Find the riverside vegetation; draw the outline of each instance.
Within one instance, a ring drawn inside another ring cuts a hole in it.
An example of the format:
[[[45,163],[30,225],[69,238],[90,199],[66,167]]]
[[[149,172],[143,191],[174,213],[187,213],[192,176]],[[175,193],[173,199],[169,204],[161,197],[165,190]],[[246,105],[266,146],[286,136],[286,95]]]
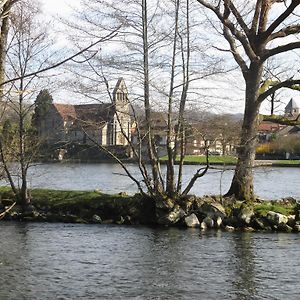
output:
[[[32,190],[31,195],[32,199],[31,204],[26,210],[14,203],[14,197],[10,188],[0,187],[1,198],[0,205],[1,217],[5,220],[44,222],[88,223],[128,225],[156,225],[190,227],[197,227],[202,230],[213,229],[221,229],[229,231],[239,230],[250,231],[267,231],[300,232],[300,202],[292,198],[287,198],[276,201],[268,201],[258,200],[250,204],[230,198],[223,198],[212,196],[197,197],[193,196],[186,196],[175,203],[166,199],[158,202],[139,194],[130,196],[125,193],[113,195],[104,194],[99,191],[64,191],[40,189]]]

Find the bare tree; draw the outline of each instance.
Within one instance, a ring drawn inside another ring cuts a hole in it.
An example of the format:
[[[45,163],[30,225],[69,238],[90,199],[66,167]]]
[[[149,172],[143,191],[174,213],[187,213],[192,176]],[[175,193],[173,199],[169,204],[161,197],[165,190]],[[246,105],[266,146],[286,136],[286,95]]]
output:
[[[47,42],[47,30],[38,22],[36,17],[39,12],[38,7],[31,1],[16,1],[6,0],[1,7],[1,62],[0,71],[1,105],[4,105],[7,110],[3,110],[1,121],[5,121],[5,113],[13,111],[16,121],[9,135],[3,130],[0,142],[0,153],[1,161],[4,171],[18,202],[25,207],[30,203],[30,197],[28,192],[27,179],[28,169],[34,158],[41,142],[32,133],[31,123],[32,105],[32,97],[37,89],[41,88],[43,81],[40,75],[78,57],[101,42],[107,40],[116,33],[111,32],[106,36],[100,38],[73,54],[66,58],[54,63],[51,61],[55,55],[46,51],[49,47],[49,42]],[[11,161],[17,166],[17,173],[11,166]],[[14,180],[16,176],[19,180]]]
[[[103,77],[107,83],[116,71],[133,83],[133,95],[135,92],[137,101],[143,105],[143,121],[136,120],[136,134],[138,141],[134,144],[129,140],[134,155],[141,171],[147,194],[160,203],[165,201],[173,204],[179,199],[189,193],[195,181],[206,173],[208,166],[201,167],[188,182],[183,182],[183,165],[185,154],[186,132],[187,124],[184,114],[188,101],[194,97],[190,90],[192,84],[217,72],[217,61],[210,67],[202,65],[200,70],[199,57],[205,57],[199,41],[196,37],[198,33],[196,24],[191,21],[195,19],[195,7],[189,0],[172,2],[164,1],[129,0],[118,3],[107,1],[92,0],[82,2],[86,8],[84,12],[80,11],[75,22],[67,24],[76,31],[76,37],[98,36],[104,30],[113,29],[109,26],[120,26],[117,37],[111,40],[112,44],[107,50],[103,48],[101,57],[95,57],[92,65],[91,60],[89,65],[99,78]],[[168,157],[166,175],[162,170],[158,151],[160,146],[158,142],[158,121],[165,123],[164,134],[166,141],[164,146]],[[159,114],[164,120],[155,120],[159,109],[163,113]],[[175,172],[175,160],[179,157],[178,172]],[[142,149],[146,144],[147,156],[143,155]],[[89,77],[88,72],[83,73],[81,68],[81,76]],[[146,166],[146,162],[150,163],[150,169]],[[117,47],[117,51],[112,50]],[[95,77],[91,78],[95,82]]]
[[[238,160],[233,180],[227,195],[234,195],[238,198],[250,201],[254,199],[253,180],[253,166],[254,162],[259,110],[262,102],[268,97],[281,88],[288,88],[299,89],[300,79],[293,78],[297,71],[293,74],[286,72],[282,74],[280,79],[274,78],[263,78],[264,66],[269,59],[276,57],[282,61],[284,54],[300,48],[300,43],[297,39],[300,32],[300,25],[297,23],[299,18],[295,15],[300,4],[300,0],[285,1],[263,0],[258,0],[254,2],[230,1],[232,0],[215,1],[197,0],[201,6],[212,12],[221,24],[223,29],[222,33],[229,45],[229,50],[232,54],[242,73],[245,83],[245,108],[242,129],[241,139],[238,151]]]

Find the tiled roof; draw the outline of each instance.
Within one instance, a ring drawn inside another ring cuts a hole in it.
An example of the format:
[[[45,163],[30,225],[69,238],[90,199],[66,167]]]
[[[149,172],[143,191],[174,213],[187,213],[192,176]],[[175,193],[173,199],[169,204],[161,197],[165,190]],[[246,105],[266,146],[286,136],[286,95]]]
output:
[[[61,104],[55,103],[53,104],[57,111],[61,116],[64,120],[71,119],[69,118],[76,119],[76,114],[75,110],[74,105],[65,104]]]
[[[64,120],[71,119],[78,121],[89,123],[91,122],[95,122],[99,123],[108,122],[111,118],[114,112],[114,106],[109,103],[97,104],[77,105],[63,104],[59,104],[55,103],[54,106],[60,115]]]
[[[286,126],[280,125],[280,124],[267,121],[264,121],[260,123],[258,129],[259,132],[275,132],[281,129]]]

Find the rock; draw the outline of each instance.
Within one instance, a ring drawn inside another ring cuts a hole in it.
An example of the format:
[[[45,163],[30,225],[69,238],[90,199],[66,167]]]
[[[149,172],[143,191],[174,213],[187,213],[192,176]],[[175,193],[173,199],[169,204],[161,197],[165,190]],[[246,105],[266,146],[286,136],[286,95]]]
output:
[[[296,232],[300,232],[300,225],[298,224],[297,223],[294,227],[294,231]]]
[[[157,219],[158,224],[163,225],[171,225],[176,223],[186,215],[184,211],[177,205],[175,205],[173,209],[173,210],[158,217],[158,221]]]
[[[205,222],[201,222],[200,227],[201,230],[207,230],[207,226]]]
[[[178,203],[183,210],[187,213],[189,213],[193,208],[195,202],[196,204],[197,199],[196,196],[190,195],[184,197],[179,199],[178,202]]]
[[[243,230],[245,232],[253,232],[256,230],[252,227],[244,227]]]
[[[235,216],[229,216],[231,217],[227,217],[223,219],[223,223],[226,227],[226,225],[234,227],[240,227],[241,225],[241,223],[239,219]]]
[[[106,219],[108,220],[104,220],[103,219],[102,224],[112,224],[115,222],[111,219]]]
[[[300,221],[300,203],[298,202],[295,207],[294,209],[295,219],[296,221]]]
[[[297,216],[293,215],[289,215],[288,218],[288,222],[287,223],[290,227],[294,227],[296,223],[295,218]]]
[[[286,224],[282,223],[281,222],[278,226],[278,230],[281,231],[290,233],[288,232],[292,232],[293,228]]]
[[[102,221],[101,217],[96,214],[95,213],[92,217],[92,222],[95,223],[101,224],[102,222]]]
[[[162,198],[156,200],[156,208],[164,210],[171,210],[174,208],[174,204],[175,205],[173,200],[169,198],[160,199]]]
[[[269,222],[274,226],[278,226],[277,227],[281,224],[286,224],[288,221],[288,217],[282,214],[274,212],[275,211],[269,211],[266,217]]]
[[[227,225],[225,227],[226,232],[227,231],[235,231],[235,227]]]
[[[203,221],[205,223],[208,229],[209,228],[214,228],[214,223],[215,223],[213,219],[210,217],[208,216],[204,218]]]
[[[295,198],[291,197],[284,197],[286,198],[282,198],[281,202],[284,204],[289,205],[287,204],[291,204],[293,205],[297,203],[297,200]]]
[[[188,227],[192,228],[193,227],[199,227],[200,225],[200,223],[197,217],[193,212],[192,214],[184,218],[184,224]]]
[[[125,220],[124,220],[123,216],[120,216],[119,220],[116,221],[116,224],[120,225],[124,224]]]
[[[223,221],[221,217],[219,215],[215,221],[215,226],[216,228],[220,228],[222,225]]]
[[[241,221],[243,223],[247,225],[249,225],[251,222],[252,217],[254,216],[254,212],[253,207],[243,204],[242,204],[238,213],[238,217]]]
[[[205,217],[208,216],[212,218],[212,219],[216,219],[218,217],[224,218],[226,215],[225,209],[220,203],[216,202],[211,202],[213,203],[203,203],[199,209],[199,213],[205,216]]]
[[[262,217],[258,217],[253,219],[252,224],[254,227],[255,228],[260,230],[264,230],[271,231],[272,229],[270,225],[270,224],[266,218]]]

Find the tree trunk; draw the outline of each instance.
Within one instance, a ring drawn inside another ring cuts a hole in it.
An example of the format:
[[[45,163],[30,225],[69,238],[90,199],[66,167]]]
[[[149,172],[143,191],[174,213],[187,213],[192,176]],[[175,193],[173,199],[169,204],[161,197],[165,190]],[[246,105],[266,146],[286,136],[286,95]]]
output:
[[[262,74],[262,67],[251,65],[249,73],[245,76],[246,86],[246,102],[243,121],[240,144],[237,150],[238,158],[234,176],[229,191],[225,196],[234,196],[238,199],[248,201],[253,201],[255,198],[253,186],[253,171],[256,149],[257,138],[258,122],[260,103],[257,102],[259,86]]]

